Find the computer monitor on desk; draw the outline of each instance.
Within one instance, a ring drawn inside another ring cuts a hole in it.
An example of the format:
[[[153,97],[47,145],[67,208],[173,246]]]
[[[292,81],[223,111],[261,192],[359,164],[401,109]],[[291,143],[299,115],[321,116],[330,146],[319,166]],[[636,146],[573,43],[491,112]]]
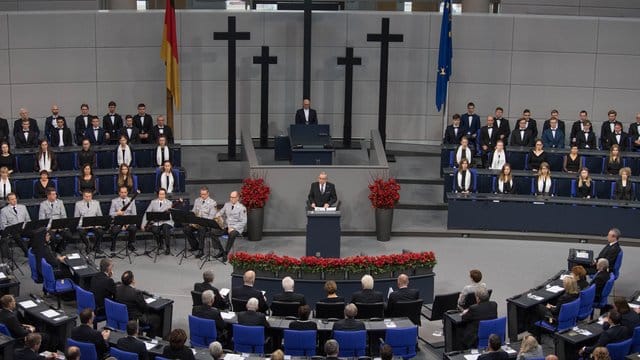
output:
[[[325,148],[331,146],[330,125],[326,124],[311,124],[307,125],[303,124],[291,124],[289,130],[289,134],[293,148]]]

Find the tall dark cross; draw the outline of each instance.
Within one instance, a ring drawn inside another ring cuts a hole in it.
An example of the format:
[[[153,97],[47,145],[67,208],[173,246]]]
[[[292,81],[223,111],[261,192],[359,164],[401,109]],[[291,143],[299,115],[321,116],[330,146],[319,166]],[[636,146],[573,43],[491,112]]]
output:
[[[312,6],[313,8],[312,0],[304,0],[304,4],[303,8],[304,12],[304,23],[303,56],[303,99],[310,99],[311,75],[311,54],[312,32]]]
[[[219,160],[226,161],[240,160],[236,155],[236,64],[236,40],[250,40],[250,32],[236,32],[236,16],[228,16],[228,32],[214,32],[214,40],[223,40],[228,41],[228,154],[219,154]]]
[[[269,93],[269,64],[277,64],[277,57],[273,56],[269,56],[269,46],[262,46],[262,51],[261,56],[253,56],[253,64],[261,64],[261,109],[260,132],[260,147],[268,147],[268,115]]]
[[[383,144],[386,149],[386,118],[387,96],[388,63],[389,51],[389,42],[403,42],[403,34],[389,34],[389,18],[382,18],[382,28],[380,34],[367,34],[367,41],[372,42],[381,42],[380,67],[379,94],[379,118],[378,125]]]
[[[346,47],[346,57],[338,57],[337,64],[345,66],[345,86],[344,111],[343,134],[343,145],[346,149],[351,147],[352,131],[352,104],[353,82],[353,65],[361,65],[361,58],[353,56],[354,49],[351,47]]]

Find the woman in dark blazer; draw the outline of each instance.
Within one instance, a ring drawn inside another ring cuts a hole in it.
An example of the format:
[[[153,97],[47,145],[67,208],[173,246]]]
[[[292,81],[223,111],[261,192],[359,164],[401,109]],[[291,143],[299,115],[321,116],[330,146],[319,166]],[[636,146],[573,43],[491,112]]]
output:
[[[614,197],[616,200],[631,201],[634,199],[633,189],[632,184],[630,179],[631,173],[631,168],[625,167],[619,170],[620,178],[615,184],[615,188]]]
[[[543,148],[543,144],[542,140],[538,139],[535,142],[534,148],[529,152],[528,164],[528,168],[534,171],[538,171],[542,163],[548,162],[546,153]]]
[[[498,194],[515,194],[515,187],[513,181],[513,177],[511,173],[511,168],[509,163],[505,163],[502,168],[500,174],[497,179],[495,192]]]
[[[326,303],[331,302],[338,303],[343,302],[344,304],[345,300],[344,297],[338,296],[337,293],[337,286],[336,282],[332,280],[327,280],[324,285],[324,289],[327,295],[326,297],[321,300],[321,301]]]
[[[579,288],[576,279],[572,276],[565,276],[563,280],[563,286],[565,290],[564,294],[559,297],[555,305],[548,303],[546,305],[540,304],[538,308],[538,312],[541,318],[547,319],[551,323],[557,322],[557,318],[559,314],[562,305],[573,301],[579,298]]]
[[[175,329],[170,332],[169,338],[169,345],[166,345],[163,350],[162,357],[170,359],[191,360],[195,360],[194,354],[190,348],[185,346],[185,343],[187,339],[187,333],[182,329]]]
[[[49,178],[49,174],[47,170],[40,170],[40,178],[35,182],[34,187],[34,194],[35,198],[43,199],[47,197],[47,189],[51,187],[51,188],[55,188],[53,181]]]
[[[576,188],[576,197],[580,198],[587,199],[591,198],[592,190],[592,185],[593,183],[591,177],[590,177],[588,168],[584,167],[580,169],[580,173],[578,177]]]
[[[611,146],[609,157],[606,158],[605,168],[606,174],[611,175],[617,175],[622,167],[622,160],[620,154],[620,149],[619,145],[615,144]]]
[[[474,181],[472,173],[469,169],[469,162],[466,158],[462,158],[459,164],[459,168],[455,175],[455,192],[460,193],[467,194],[473,191],[474,185]]]

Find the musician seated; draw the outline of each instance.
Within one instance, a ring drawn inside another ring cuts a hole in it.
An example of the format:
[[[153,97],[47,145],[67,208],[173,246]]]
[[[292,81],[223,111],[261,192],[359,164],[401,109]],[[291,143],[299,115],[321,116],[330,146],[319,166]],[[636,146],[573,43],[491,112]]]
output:
[[[134,199],[128,197],[128,190],[126,186],[121,186],[119,189],[119,196],[112,200],[109,215],[113,217],[137,215],[137,213]],[[112,240],[110,249],[112,253],[115,251],[115,247],[117,236],[120,231],[124,231],[128,232],[128,236],[127,247],[129,251],[134,251],[136,250],[134,245],[137,228],[136,224],[129,224],[127,225],[113,225],[111,228],[111,232]]]
[[[156,314],[150,312],[150,309],[145,301],[144,295],[150,295],[144,291],[135,288],[136,283],[132,271],[128,270],[123,273],[121,277],[121,284],[117,286],[116,290],[115,301],[127,306],[129,320],[138,320],[141,326],[149,326],[151,330],[146,334],[150,337],[161,336],[161,328],[160,330],[161,321],[160,317]]]
[[[228,240],[226,245],[223,249],[219,236],[212,236],[213,245],[221,252],[217,257],[222,259],[223,263],[227,261],[227,257],[235,241],[236,237],[244,231],[247,223],[247,212],[245,206],[239,202],[239,194],[236,190],[230,193],[230,201],[226,203],[222,209],[216,214],[216,218],[220,219],[219,223],[222,223],[226,234],[228,234]]]
[[[103,216],[99,202],[93,199],[93,191],[90,189],[84,189],[82,192],[83,199],[75,203],[74,217],[90,217]],[[81,218],[79,225],[78,230],[81,239],[85,245],[88,253],[92,249],[96,251],[100,251],[100,245],[102,241],[104,230],[99,227],[91,227],[83,226]],[[90,231],[95,237],[95,243],[92,248],[87,237]]]
[[[209,192],[208,187],[204,186],[200,188],[200,197],[194,200],[192,211],[196,216],[208,219],[213,219],[217,212],[217,204],[215,200],[209,197]],[[206,229],[202,229],[199,225],[194,224],[190,224],[184,228],[183,231],[190,245],[190,251],[194,252],[197,251],[196,259],[203,256],[204,242],[205,236],[207,232]]]
[[[67,213],[63,201],[58,198],[56,189],[52,187],[46,188],[47,195],[47,199],[40,204],[38,216],[39,220],[48,219],[54,220],[67,218]],[[64,252],[67,243],[71,242],[72,235],[70,229],[51,229],[53,237],[54,243],[54,249],[59,252]],[[56,234],[60,236],[56,239]]]
[[[32,249],[37,260],[44,259],[53,269],[55,278],[70,278],[72,274],[68,266],[65,264],[66,256],[58,254],[52,250],[52,245],[51,241],[52,237],[51,233],[44,228],[36,230],[33,234],[33,241],[34,245]]]
[[[17,195],[12,192],[7,195],[7,206],[6,206],[0,210],[0,228],[3,230],[12,225],[32,221],[25,205],[19,204],[18,203]],[[3,239],[0,245],[0,250],[3,258],[8,258],[9,254],[9,242],[5,240],[6,235],[3,235]],[[26,258],[28,255],[28,247],[19,237],[14,240],[23,251]]]
[[[151,222],[147,222],[146,213],[153,212],[168,212],[172,207],[172,202],[166,198],[167,191],[163,188],[160,188],[158,192],[158,199],[151,201],[145,213],[145,216],[142,222],[142,228],[152,232],[158,247],[158,251],[161,251],[164,246],[166,255],[170,255],[170,246],[171,230],[175,223],[170,219],[165,221]]]

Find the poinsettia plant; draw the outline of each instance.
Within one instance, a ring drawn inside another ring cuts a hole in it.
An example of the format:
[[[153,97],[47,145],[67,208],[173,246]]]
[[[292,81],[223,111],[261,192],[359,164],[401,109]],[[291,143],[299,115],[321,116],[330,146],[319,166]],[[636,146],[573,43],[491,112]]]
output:
[[[370,191],[369,198],[373,207],[376,208],[387,209],[394,208],[396,203],[400,200],[400,186],[395,178],[389,178],[386,182],[383,178],[378,178],[368,185]]]
[[[241,202],[244,204],[247,209],[262,208],[265,206],[270,194],[270,188],[265,182],[263,178],[247,178],[243,180],[243,184],[240,193]]]

